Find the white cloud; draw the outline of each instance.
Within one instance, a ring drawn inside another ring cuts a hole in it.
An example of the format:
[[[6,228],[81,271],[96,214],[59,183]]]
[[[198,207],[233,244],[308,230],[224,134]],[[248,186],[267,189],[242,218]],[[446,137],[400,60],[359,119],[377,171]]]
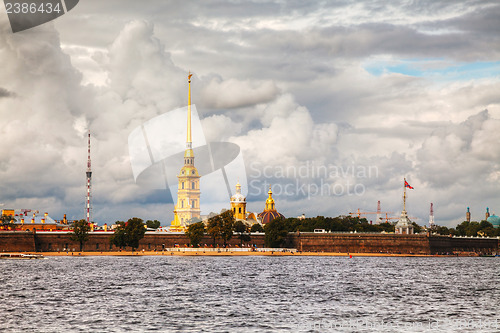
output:
[[[201,96],[206,104],[206,106],[221,109],[242,107],[257,104],[265,103],[273,100],[279,91],[275,84],[271,80],[261,81],[251,81],[249,80],[241,81],[234,79],[230,79],[222,81],[220,78],[213,78],[203,90]]]
[[[163,203],[163,194],[149,192],[134,184],[126,145],[129,132],[155,116],[187,104],[187,70],[194,72],[193,99],[203,117],[207,140],[227,140],[238,143],[242,148],[246,162],[277,167],[299,167],[313,162],[317,165],[354,166],[375,166],[379,171],[376,177],[365,179],[349,176],[367,188],[362,196],[279,197],[285,215],[311,214],[334,215],[365,207],[374,208],[379,198],[389,210],[400,210],[401,178],[406,175],[417,185],[411,196],[411,207],[415,215],[427,217],[429,200],[434,200],[437,215],[443,213],[442,223],[452,225],[462,220],[463,208],[469,204],[478,212],[498,201],[499,157],[497,128],[500,117],[499,78],[486,79],[430,76],[421,78],[391,73],[375,77],[364,69],[372,60],[436,59],[436,63],[492,61],[498,59],[498,5],[491,3],[458,3],[427,1],[398,6],[379,6],[370,2],[351,4],[270,2],[220,5],[209,1],[194,5],[187,2],[171,7],[163,2],[152,0],[147,8],[135,2],[110,0],[105,2],[84,2],[74,11],[51,23],[14,35],[3,21],[0,30],[0,59],[5,65],[0,72],[0,110],[4,124],[0,130],[0,174],[5,181],[1,188],[6,204],[45,209],[56,218],[66,211],[69,217],[83,215],[86,148],[85,131],[90,126],[93,135],[94,199],[95,216],[103,222],[143,214],[168,222],[172,207]],[[347,179],[329,179],[333,183],[342,183]],[[273,179],[284,183],[294,179]],[[489,113],[476,113],[487,108]]]

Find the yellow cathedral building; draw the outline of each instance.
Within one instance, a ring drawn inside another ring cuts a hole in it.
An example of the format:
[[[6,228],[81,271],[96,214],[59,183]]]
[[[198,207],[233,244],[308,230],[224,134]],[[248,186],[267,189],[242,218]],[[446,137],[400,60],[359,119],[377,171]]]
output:
[[[181,169],[178,175],[178,183],[177,202],[174,209],[174,219],[171,223],[169,230],[175,232],[185,232],[192,218],[201,219],[200,211],[200,176],[194,164],[194,153],[192,147],[191,116],[191,80],[192,74],[189,72],[188,81],[188,97],[187,120],[187,130],[186,147],[184,155],[184,165]],[[241,192],[241,184],[238,182],[236,186],[236,192],[231,198],[231,210],[236,220],[243,221],[248,225],[257,223],[266,224],[277,218],[284,218],[284,216],[276,211],[274,200],[272,197],[271,187],[269,187],[268,197],[266,201],[265,210],[257,215],[246,210],[246,198]]]
[[[236,220],[246,220],[247,218],[246,205],[246,199],[244,195],[242,195],[241,190],[241,184],[238,182],[236,186],[236,192],[231,198],[231,209],[234,216]]]
[[[192,74],[190,73],[188,77],[188,104],[187,127],[186,149],[184,155],[184,165],[181,169],[178,176],[178,188],[177,203],[174,209],[174,220],[171,222],[170,231],[185,231],[187,228],[187,222],[193,218],[200,218],[200,176],[194,164],[194,153],[192,147],[191,120],[191,80]]]

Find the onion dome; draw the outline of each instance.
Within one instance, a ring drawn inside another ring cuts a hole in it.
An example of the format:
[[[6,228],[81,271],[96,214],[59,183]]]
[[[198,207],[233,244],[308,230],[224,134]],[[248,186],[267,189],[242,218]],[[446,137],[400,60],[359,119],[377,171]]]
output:
[[[261,224],[266,224],[272,222],[275,218],[283,219],[285,218],[282,214],[276,211],[274,199],[272,197],[272,192],[271,187],[270,185],[268,194],[269,196],[266,201],[266,205],[264,211],[258,214],[258,216],[261,220]]]
[[[500,226],[500,217],[494,214],[487,218],[487,222],[490,222],[493,226],[495,228],[499,228]]]

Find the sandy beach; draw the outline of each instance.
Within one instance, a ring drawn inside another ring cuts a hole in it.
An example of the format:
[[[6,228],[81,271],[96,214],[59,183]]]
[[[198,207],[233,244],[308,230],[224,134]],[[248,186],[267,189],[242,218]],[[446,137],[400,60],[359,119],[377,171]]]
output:
[[[140,251],[102,252],[34,252],[28,254],[41,254],[46,257],[59,256],[324,256],[347,257],[436,257],[439,255],[406,254],[369,253],[346,253],[324,252],[295,252],[273,251],[234,251],[222,249],[220,252],[216,251],[204,251],[201,249],[198,251],[157,251]]]

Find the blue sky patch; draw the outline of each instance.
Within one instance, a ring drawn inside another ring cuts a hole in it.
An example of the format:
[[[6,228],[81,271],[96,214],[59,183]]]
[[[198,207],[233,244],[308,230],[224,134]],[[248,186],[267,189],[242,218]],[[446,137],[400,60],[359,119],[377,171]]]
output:
[[[416,77],[428,78],[438,80],[465,80],[500,77],[500,61],[492,62],[477,62],[463,63],[447,61],[442,59],[406,59],[402,60],[394,60],[390,61],[386,60],[378,61],[374,61],[367,64],[364,67],[369,73],[375,76],[379,76],[386,74],[396,73]]]

